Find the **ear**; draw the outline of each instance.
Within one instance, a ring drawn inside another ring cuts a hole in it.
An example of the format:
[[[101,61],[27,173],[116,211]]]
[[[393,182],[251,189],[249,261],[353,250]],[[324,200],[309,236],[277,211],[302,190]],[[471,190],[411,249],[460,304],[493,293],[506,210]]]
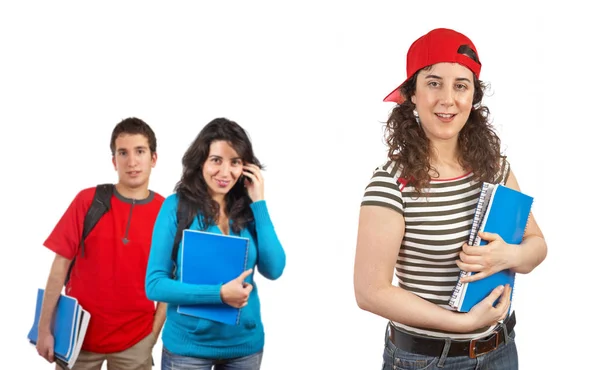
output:
[[[113,154],[112,159],[112,161],[115,171],[117,170],[117,166],[115,157]]]
[[[415,95],[412,95],[411,98],[410,97],[412,103],[416,105],[415,99]]]
[[[158,153],[154,152],[151,157],[152,158],[151,161],[151,167],[154,168],[156,164],[157,160],[157,154]]]

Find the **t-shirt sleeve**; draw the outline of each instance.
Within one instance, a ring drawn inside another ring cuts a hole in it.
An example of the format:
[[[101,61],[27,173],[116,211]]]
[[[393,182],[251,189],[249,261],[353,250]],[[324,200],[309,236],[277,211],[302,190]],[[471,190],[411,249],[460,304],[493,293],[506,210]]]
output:
[[[79,251],[79,245],[83,230],[83,221],[86,213],[91,201],[86,199],[86,191],[84,190],[75,197],[54,228],[46,240],[43,245],[54,252],[68,259],[73,259]]]
[[[500,160],[500,169],[496,176],[495,184],[496,183],[500,183],[498,184],[506,185],[510,171],[510,164],[507,158],[508,157],[502,156]]]
[[[397,177],[389,172],[390,166],[379,166],[374,172],[366,188],[361,204],[361,206],[379,206],[389,208],[403,215],[405,205],[400,188]]]

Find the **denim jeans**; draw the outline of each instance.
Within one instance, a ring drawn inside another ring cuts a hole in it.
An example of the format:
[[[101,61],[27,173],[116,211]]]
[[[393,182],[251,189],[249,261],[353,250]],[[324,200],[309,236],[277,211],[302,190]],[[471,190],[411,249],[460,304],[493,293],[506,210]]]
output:
[[[469,356],[443,357],[441,355],[434,357],[425,355],[415,354],[396,348],[387,335],[386,336],[382,370],[424,370],[435,369],[458,370],[518,370],[518,356],[515,341],[515,330],[509,334],[509,339],[494,350],[475,358],[470,358]]]
[[[254,354],[242,357],[229,359],[207,359],[177,355],[169,352],[163,345],[161,370],[246,370],[260,370],[263,352],[262,350]]]

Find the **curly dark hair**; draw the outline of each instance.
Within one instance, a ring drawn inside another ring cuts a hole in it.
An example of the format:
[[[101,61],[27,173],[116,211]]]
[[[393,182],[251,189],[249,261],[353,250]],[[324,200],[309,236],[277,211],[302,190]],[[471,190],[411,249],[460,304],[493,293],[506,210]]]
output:
[[[429,70],[432,66],[428,66],[417,72],[400,87],[400,92],[407,99],[394,107],[387,121],[385,128],[385,138],[388,148],[388,157],[392,160],[397,161],[401,167],[401,177],[405,178],[418,193],[430,183],[432,177],[430,173],[438,173],[430,164],[431,156],[431,143],[418,123],[413,113],[415,107],[410,98],[415,94],[417,75],[422,70]],[[463,167],[472,170],[475,181],[494,181],[500,168],[500,140],[489,121],[489,109],[481,103],[487,86],[474,75],[474,90],[473,107],[465,125],[459,134],[458,142],[459,154],[459,162]]]
[[[175,191],[178,195],[180,204],[186,202],[189,212],[182,221],[186,225],[190,225],[195,217],[201,217],[201,225],[205,230],[218,219],[219,211],[219,204],[209,195],[208,186],[202,174],[203,167],[208,157],[211,143],[222,140],[228,142],[238,154],[245,164],[255,164],[262,170],[263,166],[255,156],[249,136],[242,127],[235,122],[225,118],[216,118],[206,125],[191,144],[182,158],[183,169],[180,181],[176,184]],[[248,223],[254,222],[253,214],[249,206],[252,202],[241,180],[237,182],[225,197],[225,212],[232,221],[232,230],[238,234]]]

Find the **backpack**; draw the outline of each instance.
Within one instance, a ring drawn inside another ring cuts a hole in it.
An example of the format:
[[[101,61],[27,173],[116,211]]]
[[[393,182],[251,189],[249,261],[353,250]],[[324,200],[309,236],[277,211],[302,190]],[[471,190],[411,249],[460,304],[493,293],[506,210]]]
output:
[[[186,224],[182,221],[186,216],[189,211],[189,205],[184,201],[179,201],[177,210],[176,214],[177,224],[177,228],[172,249],[171,258],[173,265],[172,273],[172,277],[174,280],[176,276],[177,262],[177,258],[179,246],[183,234],[183,230],[189,228],[189,227],[193,221],[193,217],[190,222]]]
[[[100,219],[105,214],[110,210],[110,202],[114,189],[114,184],[98,184],[96,187],[93,199],[91,204],[87,211],[84,219],[82,236],[80,240],[80,244],[81,256],[84,257],[84,241]],[[75,256],[72,260],[65,279],[65,285],[68,283],[71,273],[73,267],[77,256]]]

